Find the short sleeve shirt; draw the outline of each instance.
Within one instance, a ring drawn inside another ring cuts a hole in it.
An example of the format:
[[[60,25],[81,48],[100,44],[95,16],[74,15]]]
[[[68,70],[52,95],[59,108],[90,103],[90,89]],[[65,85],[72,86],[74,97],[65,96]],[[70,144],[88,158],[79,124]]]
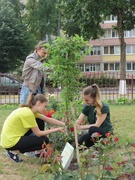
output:
[[[102,102],[102,106],[101,113],[103,114],[107,114],[105,121],[101,124],[100,128],[102,129],[103,133],[110,132],[114,131],[113,130],[110,119],[110,111],[109,107],[106,103]],[[88,121],[90,124],[95,124],[97,119],[95,110],[96,106],[91,106],[91,105],[89,106],[85,104],[82,110],[82,112],[86,117],[87,115]]]
[[[27,131],[33,127],[34,127],[38,126],[35,118],[40,118],[41,115],[38,113],[34,114],[31,110],[31,109],[27,107],[23,107],[15,110],[8,116],[4,123],[2,130],[1,137],[1,141],[0,143],[2,147],[7,148],[13,147],[19,140],[22,136],[24,136]]]

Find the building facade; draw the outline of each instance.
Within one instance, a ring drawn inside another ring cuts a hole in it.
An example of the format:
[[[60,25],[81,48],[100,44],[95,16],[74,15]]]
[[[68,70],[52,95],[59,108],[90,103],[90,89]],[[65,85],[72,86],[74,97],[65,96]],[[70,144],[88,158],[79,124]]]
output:
[[[80,65],[82,72],[112,72],[116,71],[119,72],[120,68],[120,45],[117,32],[111,27],[117,23],[115,16],[110,15],[112,16],[107,17],[103,25],[102,25],[105,31],[105,32],[104,36],[99,39],[94,41],[92,40],[90,40],[90,44],[91,48],[90,54],[89,54],[84,57],[84,61]],[[135,74],[135,29],[134,29],[130,31],[125,31],[125,35],[126,49],[126,70],[128,73]]]

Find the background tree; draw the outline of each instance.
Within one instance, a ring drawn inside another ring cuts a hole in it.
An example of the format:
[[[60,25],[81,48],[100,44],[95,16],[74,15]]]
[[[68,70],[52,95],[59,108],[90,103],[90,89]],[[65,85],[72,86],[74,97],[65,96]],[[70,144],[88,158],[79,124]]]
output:
[[[11,72],[17,69],[25,59],[31,49],[33,44],[31,39],[24,24],[21,23],[19,18],[17,18],[16,12],[15,12],[13,4],[8,1],[0,0],[0,50],[1,48],[0,55],[0,62],[1,66],[0,67],[0,72]]]
[[[58,35],[58,24],[59,14],[58,10],[56,6],[56,1],[58,0],[29,0],[27,4],[26,5],[26,9],[25,20],[27,24],[29,31],[34,35],[37,40],[42,40],[46,38],[46,35],[50,36],[51,35]]]
[[[63,27],[69,35],[74,35],[75,33],[83,35],[84,37],[88,39],[93,38],[91,39],[96,39],[103,35],[102,23],[103,23],[105,17],[107,16],[114,15],[117,19],[117,23],[115,27],[116,31],[117,29],[119,39],[121,52],[120,57],[120,94],[123,87],[125,90],[126,84],[126,44],[124,38],[124,31],[133,29],[135,24],[135,4],[134,0],[95,0],[84,1],[78,0],[79,1],[71,0],[66,0],[62,2],[62,11],[64,19],[63,20],[64,25]]]

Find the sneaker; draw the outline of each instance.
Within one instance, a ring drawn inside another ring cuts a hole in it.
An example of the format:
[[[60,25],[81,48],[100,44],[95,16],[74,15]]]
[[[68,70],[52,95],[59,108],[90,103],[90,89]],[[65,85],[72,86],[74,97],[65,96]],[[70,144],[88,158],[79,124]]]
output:
[[[6,156],[12,160],[17,163],[22,162],[24,161],[18,157],[20,156],[17,154],[12,153],[11,151],[7,151],[6,154]]]
[[[35,155],[35,151],[30,151],[32,152],[25,152],[24,154],[25,156],[29,156],[34,157]]]

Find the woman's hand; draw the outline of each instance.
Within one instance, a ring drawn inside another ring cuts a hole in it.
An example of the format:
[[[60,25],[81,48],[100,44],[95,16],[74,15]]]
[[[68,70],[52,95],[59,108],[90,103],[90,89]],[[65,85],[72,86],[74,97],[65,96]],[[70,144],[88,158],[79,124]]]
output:
[[[58,131],[64,133],[65,132],[65,128],[60,128],[62,127],[58,128]]]
[[[76,128],[77,130],[81,130],[81,125],[77,124],[76,123]]]

